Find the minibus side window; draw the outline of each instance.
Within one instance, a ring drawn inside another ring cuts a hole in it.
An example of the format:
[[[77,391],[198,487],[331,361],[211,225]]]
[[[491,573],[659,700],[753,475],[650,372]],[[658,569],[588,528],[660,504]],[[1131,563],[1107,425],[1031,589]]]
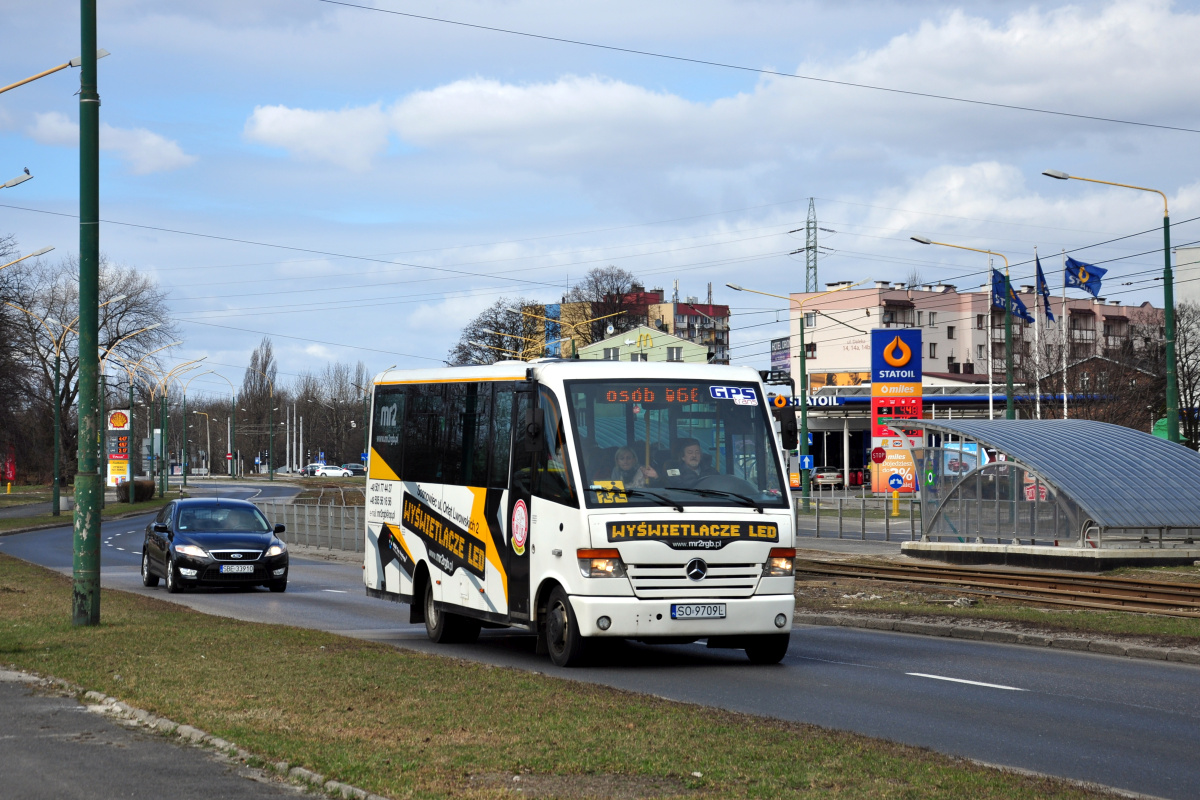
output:
[[[512,426],[512,415],[514,388],[512,383],[496,383],[495,388],[492,435],[492,445],[489,463],[487,486],[494,488],[508,488],[508,482]]]

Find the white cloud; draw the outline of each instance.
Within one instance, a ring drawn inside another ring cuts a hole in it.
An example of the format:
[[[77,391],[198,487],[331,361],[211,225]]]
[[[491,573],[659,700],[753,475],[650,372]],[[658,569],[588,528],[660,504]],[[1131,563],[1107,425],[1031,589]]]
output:
[[[1009,154],[1085,136],[1119,140],[1137,129],[782,78],[764,78],[753,90],[703,102],[605,77],[567,75],[551,81],[519,84],[474,76],[410,94],[383,108],[379,103],[334,112],[277,106],[257,107],[245,127],[249,139],[282,147],[303,158],[362,170],[386,151],[389,132],[425,151],[475,156],[508,168],[561,176],[639,172],[683,181],[671,170],[737,171],[747,181],[763,168],[821,160],[843,161],[900,154],[920,158],[979,152],[982,147]],[[997,23],[958,10],[837,63],[801,63],[800,74],[1012,104],[1194,127],[1200,124],[1200,62],[1190,56],[1200,33],[1200,15],[1174,12],[1167,0],[1123,0],[1096,10],[1070,6],[1044,12],[1034,8]]]
[[[256,106],[245,126],[244,135],[250,141],[284,149],[306,160],[324,160],[352,171],[361,172],[369,169],[372,158],[386,149],[388,141],[388,123],[378,104],[339,111],[314,111],[276,106]]]
[[[196,157],[185,153],[178,143],[143,128],[119,128],[101,122],[100,131],[100,149],[114,153],[124,162],[133,174],[140,175],[176,170],[190,165],[196,161]],[[78,125],[59,112],[36,113],[34,123],[28,130],[29,135],[36,141],[42,144],[72,147],[78,145]]]

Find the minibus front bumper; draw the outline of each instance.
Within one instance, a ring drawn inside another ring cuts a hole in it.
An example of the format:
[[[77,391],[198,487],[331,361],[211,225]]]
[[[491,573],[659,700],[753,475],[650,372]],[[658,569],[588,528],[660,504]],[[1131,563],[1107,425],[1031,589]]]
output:
[[[719,598],[642,599],[634,597],[571,596],[570,600],[581,634],[586,637],[657,638],[727,636],[786,633],[791,631],[795,601],[794,595],[759,595],[743,598]],[[724,606],[724,618],[672,619],[673,605],[686,606]],[[607,629],[602,628],[602,618],[607,618]]]

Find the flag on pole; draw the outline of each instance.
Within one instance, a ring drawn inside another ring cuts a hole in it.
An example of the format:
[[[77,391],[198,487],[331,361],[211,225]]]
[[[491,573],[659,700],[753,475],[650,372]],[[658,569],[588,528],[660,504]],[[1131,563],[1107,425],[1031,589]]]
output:
[[[997,270],[992,268],[992,288],[991,297],[992,307],[1002,310],[1006,307],[1004,298],[1005,290],[1005,280],[1003,275]]]
[[[992,273],[992,306],[999,309],[1005,309],[1005,276],[993,268]],[[1008,289],[1011,303],[1011,314],[1029,323],[1033,323],[1034,319],[1021,299],[1012,291],[1011,284]]]
[[[1050,297],[1047,283],[1040,264],[1040,257],[1035,255],[1036,267],[1037,293],[1042,297],[1046,317],[1049,322],[1054,322],[1055,318],[1052,312],[1050,302]]]
[[[1068,288],[1079,288],[1089,293],[1094,297],[1098,297],[1101,289],[1102,280],[1107,270],[1067,257],[1064,276],[1064,286]]]

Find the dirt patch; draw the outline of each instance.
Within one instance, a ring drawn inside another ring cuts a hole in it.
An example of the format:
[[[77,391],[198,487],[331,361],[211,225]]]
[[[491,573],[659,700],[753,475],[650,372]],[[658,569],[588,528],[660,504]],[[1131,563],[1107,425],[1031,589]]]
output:
[[[560,775],[491,773],[468,776],[468,785],[472,788],[506,789],[516,797],[555,798],[586,798],[590,800],[643,800],[648,798],[679,797],[694,794],[694,790],[678,779],[610,774],[586,775]]]

